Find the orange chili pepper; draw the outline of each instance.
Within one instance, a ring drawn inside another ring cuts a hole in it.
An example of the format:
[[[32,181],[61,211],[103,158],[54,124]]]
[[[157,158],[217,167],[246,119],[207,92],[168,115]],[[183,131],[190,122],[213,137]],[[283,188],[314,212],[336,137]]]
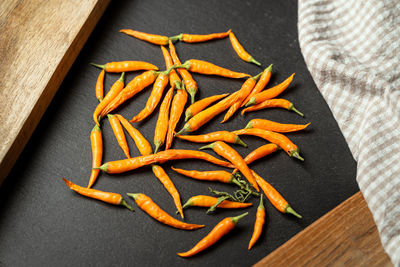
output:
[[[131,119],[131,122],[138,122],[143,120],[149,116],[154,110],[158,104],[161,98],[165,88],[167,85],[169,80],[168,75],[168,73],[160,73],[157,78],[155,82],[154,81],[153,89],[150,96],[147,101],[145,108],[137,115]]]
[[[96,97],[99,101],[100,103],[103,99],[104,95],[104,82],[105,72],[106,71],[102,70],[99,75],[96,83],[95,92]]]
[[[280,133],[291,132],[299,131],[305,129],[310,123],[304,125],[290,124],[283,124],[268,120],[262,119],[254,119],[249,122],[245,128],[246,129],[256,128]]]
[[[236,102],[238,96],[238,92],[235,92],[226,98],[222,100],[210,107],[200,112],[194,116],[188,121],[186,123],[184,126],[176,135],[178,135],[182,134],[186,132],[192,132],[198,129],[203,125],[222,112],[227,109],[235,102]]]
[[[117,140],[119,145],[123,151],[127,158],[130,158],[129,149],[123,129],[119,120],[116,116],[109,114],[108,115],[109,121],[115,136]]]
[[[242,110],[241,114],[243,115],[246,112],[260,110],[265,108],[269,108],[278,107],[287,109],[295,112],[301,116],[304,117],[304,114],[297,110],[290,101],[283,99],[268,99],[256,105],[251,106],[246,108]]]
[[[173,88],[181,89],[181,80],[175,70],[176,69],[172,69],[169,74],[170,86]],[[163,46],[161,46],[161,49],[163,54],[167,69],[171,68],[174,64],[170,54],[169,53],[167,49]]]
[[[189,257],[195,255],[209,247],[214,244],[225,235],[233,229],[240,219],[249,214],[247,212],[243,214],[236,217],[229,217],[224,219],[215,226],[211,232],[193,247],[193,248],[186,252],[181,253],[177,253],[179,256],[184,257]]]
[[[121,32],[141,40],[146,41],[153,44],[160,45],[167,45],[169,40],[171,39],[166,36],[164,36],[146,33],[133,30],[129,29],[123,29],[119,31]],[[171,40],[175,41],[175,39],[173,39]]]
[[[216,158],[206,153],[200,151],[188,150],[169,149],[169,150],[159,152],[155,154],[143,156],[139,156],[134,158],[112,161],[103,164],[103,165],[98,168],[108,173],[121,173],[129,171],[148,165],[155,163],[159,163],[161,164],[167,161],[183,159],[200,159],[225,167],[231,168],[234,166],[230,163]]]
[[[248,102],[245,105],[246,107],[252,105],[260,103],[268,99],[274,98],[280,94],[289,86],[292,81],[295,74],[294,72],[292,75],[280,84],[274,87],[259,93],[250,98]]]
[[[219,141],[218,141],[203,147],[199,149],[203,149],[210,148],[212,149],[219,155],[230,161],[237,169],[241,171],[241,172],[255,189],[259,192],[259,188],[249,168],[244,160],[240,155],[238,152],[228,145],[223,142]]]
[[[194,103],[194,97],[198,90],[197,84],[190,73],[185,69],[183,68],[177,68],[177,70],[182,77],[187,91],[191,97],[191,103]],[[170,40],[169,45],[170,53],[173,60],[174,64],[178,65],[182,64],[177,54],[174,46]]]
[[[121,61],[119,62],[110,62],[103,65],[102,65],[91,63],[90,64],[94,66],[102,69],[106,71],[106,72],[117,73],[134,71],[141,70],[158,70],[158,67],[150,63],[141,61]]]
[[[250,135],[257,136],[269,141],[269,142],[274,143],[281,147],[290,157],[294,157],[302,161],[304,161],[304,160],[299,154],[299,148],[285,136],[279,133],[277,133],[270,131],[254,128],[250,129],[243,129],[235,131],[233,132],[239,135],[245,134],[246,135]]]
[[[205,35],[187,34],[182,33],[176,36],[171,37],[172,39],[176,39],[180,41],[182,41],[186,43],[196,43],[210,41],[210,40],[226,38],[229,34],[232,31],[230,30],[226,31],[228,32],[218,33],[214,33]]]
[[[211,207],[217,204],[218,198],[210,196],[204,195],[199,195],[191,197],[183,206],[183,210],[184,209],[188,207]],[[216,207],[219,208],[225,208],[229,209],[244,208],[251,206],[252,206],[252,203],[244,203],[226,200],[224,200]]]
[[[184,110],[185,105],[187,101],[187,94],[185,90],[185,86],[183,85],[182,84],[182,89],[178,89],[172,101],[168,126],[168,130],[167,134],[166,139],[165,149],[169,149],[171,147],[173,139],[176,126],[178,123]]]
[[[95,126],[91,132],[90,138],[91,142],[92,152],[92,168],[100,167],[102,163],[103,148],[103,144],[102,133],[100,128],[97,124]],[[92,169],[88,185],[88,188],[92,187],[96,180],[100,171],[100,170],[96,169]]]
[[[263,196],[261,193],[260,199],[260,203],[257,209],[255,225],[254,223],[254,230],[251,239],[249,243],[248,250],[250,250],[257,241],[261,235],[265,221],[265,217],[266,213],[265,212],[265,208],[263,204]]]
[[[247,62],[253,63],[259,66],[261,66],[261,64],[257,61],[247,52],[245,50],[236,37],[233,32],[230,32],[229,34],[229,38],[233,47],[235,51],[241,59]]]
[[[169,112],[169,110],[173,93],[173,88],[172,86],[165,96],[163,101],[160,107],[159,116],[157,121],[154,136],[155,152],[156,154],[159,148],[159,147],[163,145],[165,140],[166,135],[168,130]]]
[[[245,105],[250,99],[252,97],[256,94],[262,91],[268,83],[270,79],[271,75],[272,68],[273,64],[272,64],[264,70],[259,80],[251,92],[242,103],[241,106],[241,107]]]
[[[222,123],[226,122],[239,108],[244,100],[254,87],[256,83],[257,80],[261,74],[261,73],[256,76],[250,78],[245,81],[239,91],[237,100],[229,109],[221,122]]]
[[[64,178],[62,178],[68,187],[78,193],[85,196],[95,199],[100,200],[107,203],[115,205],[120,205],[124,206],[133,212],[133,208],[127,204],[121,195],[117,193],[107,192],[102,191],[94,189],[87,188],[79,186],[68,180]]]
[[[230,70],[216,65],[206,61],[194,59],[190,59],[178,67],[180,67],[185,68],[191,72],[208,75],[213,75],[225,77],[230,78],[239,78],[250,77],[250,75],[249,74],[236,72]]]
[[[197,114],[212,103],[220,99],[225,97],[225,96],[229,95],[229,93],[225,93],[227,94],[216,95],[205,98],[195,102],[188,107],[185,112],[185,122],[192,117]]]
[[[183,136],[181,135],[177,135],[178,138],[189,141],[199,143],[205,143],[217,141],[225,141],[223,142],[238,144],[247,147],[247,145],[235,134],[231,132],[225,131],[216,131],[218,132],[214,132],[202,135],[187,135]]]
[[[210,181],[216,181],[224,183],[233,183],[233,182],[235,178],[231,173],[224,171],[206,171],[186,170],[180,169],[172,167],[171,168],[171,169],[181,174],[186,176],[197,180]]]
[[[267,182],[255,172],[252,170],[253,175],[255,178],[257,182],[275,208],[277,208],[280,212],[285,213],[289,213],[299,218],[302,218],[302,216],[293,210],[293,209],[288,203],[274,187]]]
[[[281,148],[277,145],[272,143],[271,143],[261,146],[254,150],[245,157],[245,159],[244,159],[247,164],[249,164],[259,159],[276,151],[280,149]]]
[[[103,109],[120,93],[124,86],[124,77],[125,73],[123,72],[120,77],[113,85],[105,97],[97,106],[93,114],[93,119],[98,126],[100,126],[99,121],[99,116]]]
[[[204,227],[204,225],[192,224],[185,223],[178,220],[174,218],[160,208],[157,204],[152,201],[152,199],[144,194],[140,193],[132,194],[134,193],[128,193],[127,195],[133,198],[138,206],[149,215],[153,218],[162,223],[173,227],[178,229],[189,230],[193,230],[198,229]]]

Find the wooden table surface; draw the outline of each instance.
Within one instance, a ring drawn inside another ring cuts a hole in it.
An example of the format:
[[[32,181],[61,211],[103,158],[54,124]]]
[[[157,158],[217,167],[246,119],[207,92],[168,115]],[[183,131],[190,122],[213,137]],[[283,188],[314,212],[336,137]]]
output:
[[[70,1],[53,0],[49,1],[23,0],[8,0],[0,2],[0,47],[1,55],[0,74],[2,78],[0,82],[0,122],[0,183],[4,180],[24,147],[65,76],[108,4],[110,0]],[[354,266],[390,266],[391,262],[382,248],[374,221],[360,192],[352,197],[308,227],[258,263],[257,266]]]

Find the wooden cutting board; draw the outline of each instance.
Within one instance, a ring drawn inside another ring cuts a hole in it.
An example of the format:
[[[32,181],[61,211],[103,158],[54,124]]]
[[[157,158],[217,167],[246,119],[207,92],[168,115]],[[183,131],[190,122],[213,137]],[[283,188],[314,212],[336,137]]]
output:
[[[48,1],[26,0],[8,0],[0,2],[0,48],[1,54],[0,79],[0,183],[4,180],[27,142],[69,69],[110,1],[106,0],[71,1],[52,0]],[[298,266],[353,265],[376,266],[391,266],[390,260],[384,252],[374,222],[361,193],[358,193],[346,201],[290,240],[258,263],[257,266]]]

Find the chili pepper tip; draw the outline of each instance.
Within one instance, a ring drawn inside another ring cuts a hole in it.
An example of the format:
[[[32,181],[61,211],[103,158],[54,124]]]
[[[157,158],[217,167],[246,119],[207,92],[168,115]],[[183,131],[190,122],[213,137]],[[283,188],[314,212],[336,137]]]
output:
[[[249,101],[246,103],[245,107],[247,107],[256,103],[256,98],[255,97],[251,97]]]
[[[235,141],[234,143],[240,145],[244,147],[247,147],[247,144],[242,141],[239,137],[240,136],[236,136]]]
[[[302,113],[294,107],[292,103],[290,104],[288,109],[293,111],[300,115],[300,116],[304,117],[304,114]]]
[[[135,210],[123,199],[122,198],[120,205],[121,205],[127,208],[131,211],[133,212]]]
[[[242,218],[248,215],[248,212],[245,213],[235,217],[232,217],[230,218],[233,223],[236,224],[237,224],[238,221]]]
[[[133,198],[135,201],[141,193],[127,193],[128,196]]]
[[[215,141],[214,143],[212,143],[208,145],[201,147],[200,150],[206,149],[211,148],[209,149],[213,149],[215,145]]]
[[[252,57],[251,57],[249,61],[250,62],[255,64],[259,66],[262,66],[260,65],[262,64],[257,61]]]
[[[103,69],[107,68],[106,67],[106,65],[101,65],[93,63],[90,63],[90,65]]]
[[[302,217],[301,215],[294,211],[292,207],[289,205],[287,205],[286,209],[285,207],[285,212],[288,213],[289,213],[301,219]]]

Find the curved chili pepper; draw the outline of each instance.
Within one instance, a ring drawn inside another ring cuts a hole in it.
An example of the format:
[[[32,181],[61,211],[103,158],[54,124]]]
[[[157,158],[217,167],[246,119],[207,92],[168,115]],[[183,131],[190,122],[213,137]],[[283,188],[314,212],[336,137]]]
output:
[[[123,129],[119,120],[116,116],[109,114],[108,113],[109,122],[111,126],[115,136],[117,140],[119,145],[123,151],[127,158],[130,158],[129,149]]]
[[[260,77],[261,73],[257,75],[246,80],[239,91],[237,100],[229,109],[221,122],[222,123],[226,122],[239,108],[241,105],[243,101],[252,90],[254,87],[258,78]]]
[[[103,148],[103,144],[102,133],[100,127],[96,124],[91,133],[90,137],[92,150],[92,169],[89,181],[88,186],[87,188],[91,188],[92,186],[95,182],[98,176],[100,170],[96,169],[93,169],[93,168],[100,167],[102,163]]]
[[[229,95],[229,93],[225,93],[227,94],[216,95],[201,99],[202,100],[197,101],[189,106],[186,110],[185,113],[185,122],[192,117],[197,114],[212,103],[220,99],[225,97],[225,96]]]
[[[290,139],[283,135],[279,133],[277,133],[270,131],[254,128],[250,129],[243,129],[235,131],[233,132],[239,135],[245,134],[246,135],[250,135],[257,136],[269,141],[269,142],[274,143],[281,147],[290,157],[294,157],[302,161],[304,161],[304,159],[300,156],[299,152],[299,148],[294,143],[290,141]]]
[[[105,73],[104,68],[100,73],[97,80],[95,89],[95,93],[96,97],[99,101],[100,103],[103,99],[104,95],[104,81]]]
[[[245,105],[246,107],[252,105],[260,103],[268,99],[274,98],[280,94],[289,86],[292,81],[295,74],[294,72],[292,75],[280,84],[274,87],[259,93],[250,98],[248,102]]]
[[[184,209],[188,207],[211,207],[217,204],[218,198],[205,195],[198,195],[192,197],[184,204],[182,208]],[[226,200],[224,200],[216,207],[219,208],[233,209],[240,208],[244,208],[252,206],[252,203],[245,203]]]
[[[191,103],[194,103],[194,97],[198,90],[197,84],[190,73],[185,69],[183,68],[177,68],[177,70],[182,77],[187,91],[191,97]],[[182,64],[177,54],[174,46],[170,40],[169,44],[170,54],[173,60],[174,64],[180,65]]]
[[[178,123],[184,110],[187,100],[187,94],[185,90],[185,86],[183,85],[182,84],[182,89],[178,89],[172,101],[168,126],[168,130],[167,134],[166,139],[165,149],[169,149],[171,147],[173,139],[176,126]]]
[[[186,252],[180,253],[176,253],[180,256],[183,257],[190,257],[197,254],[202,251],[214,244],[225,235],[233,229],[240,219],[249,214],[247,212],[243,214],[236,217],[229,217],[224,219],[215,226],[211,232],[193,247],[193,248]]]
[[[255,189],[259,192],[259,188],[249,168],[244,160],[240,155],[238,152],[228,145],[223,142],[219,141],[218,141],[209,145],[199,148],[202,149],[210,148],[212,149],[219,155],[230,161],[237,169],[241,171],[241,172]]]
[[[94,66],[102,69],[110,73],[117,73],[134,71],[141,70],[158,70],[158,67],[150,63],[141,61],[122,61],[118,62],[110,62],[103,65],[102,65],[91,63],[90,64]]]
[[[173,88],[181,89],[181,80],[175,70],[176,69],[172,69],[169,74],[170,86]],[[167,49],[163,46],[161,46],[161,49],[163,54],[167,69],[171,68],[174,64],[172,59]]]
[[[216,65],[206,61],[194,59],[190,59],[178,67],[186,68],[187,69],[191,72],[208,75],[213,75],[225,77],[230,78],[239,78],[250,77],[250,75],[249,74],[236,72],[230,70]]]
[[[171,169],[181,174],[186,176],[197,180],[210,181],[216,181],[224,183],[232,183],[235,178],[231,173],[224,171],[206,171],[186,170],[180,169],[172,167],[171,168]]]
[[[261,158],[274,152],[279,150],[280,148],[279,146],[273,143],[271,143],[261,146],[254,150],[246,156],[244,160],[245,160],[246,163],[249,164]]]
[[[139,156],[134,158],[112,161],[105,163],[98,168],[108,173],[121,173],[129,171],[145,166],[155,163],[159,163],[161,164],[167,161],[183,159],[201,159],[224,167],[231,168],[234,166],[226,161],[220,160],[206,153],[200,151],[188,150],[169,149],[169,150],[162,151],[155,154],[143,156]]]
[[[259,80],[251,92],[242,103],[241,106],[242,107],[249,101],[251,97],[252,97],[256,94],[262,91],[268,83],[270,79],[271,75],[272,68],[273,64],[272,64],[266,68],[263,72]]]
[[[242,115],[246,112],[260,110],[265,108],[269,108],[278,107],[287,109],[295,112],[301,116],[304,117],[304,114],[297,110],[290,101],[283,99],[268,99],[256,105],[251,106],[246,108],[242,110],[241,115]]]
[[[261,193],[260,199],[260,203],[257,209],[256,218],[256,220],[254,226],[254,230],[250,241],[249,242],[248,250],[250,250],[257,241],[261,235],[265,221],[265,217],[266,213],[265,212],[265,208],[263,204],[263,196]]]
[[[255,172],[252,170],[253,175],[263,191],[267,197],[276,209],[277,208],[280,212],[285,213],[289,213],[299,218],[302,218],[302,216],[293,210],[293,209],[288,203],[274,187],[267,182]]]
[[[310,123],[304,125],[290,124],[283,124],[268,120],[262,119],[254,119],[249,122],[245,128],[246,129],[256,128],[270,131],[282,133],[299,131],[305,129]]]
[[[172,39],[176,39],[180,41],[182,41],[186,43],[196,43],[210,41],[210,40],[226,38],[229,34],[232,31],[230,30],[226,31],[228,32],[218,33],[214,33],[205,35],[187,34],[182,33],[176,36],[171,37]]]
[[[121,32],[136,38],[153,44],[160,45],[167,45],[169,40],[171,39],[166,36],[164,36],[146,33],[137,31],[130,29],[123,29],[119,31]]]
[[[116,193],[100,191],[101,190],[92,189],[79,186],[68,180],[64,178],[62,178],[68,187],[78,193],[84,196],[103,201],[104,202],[115,205],[120,205],[124,206],[129,209],[129,210],[134,211],[132,207],[128,205],[120,194]]]
[[[98,126],[100,126],[99,121],[99,117],[103,109],[120,93],[124,86],[124,77],[125,73],[123,72],[120,77],[113,85],[105,97],[97,106],[93,114],[93,119]]]
[[[247,62],[253,63],[259,66],[261,66],[261,64],[257,61],[247,52],[245,50],[236,37],[233,32],[230,32],[229,34],[229,38],[233,47],[235,51],[241,59]]]
[[[165,96],[163,101],[160,107],[159,114],[156,125],[154,135],[154,139],[155,149],[154,151],[156,154],[160,146],[164,144],[165,138],[168,130],[169,112],[172,97],[173,93],[173,87],[171,87]]]
[[[149,215],[156,220],[166,225],[168,225],[178,229],[189,230],[193,230],[198,229],[204,227],[204,225],[192,224],[185,223],[178,220],[174,218],[160,208],[157,204],[152,201],[152,199],[144,194],[140,193],[132,194],[134,193],[128,193],[127,195],[133,198],[138,206]]]
[[[202,135],[177,135],[178,138],[189,141],[194,142],[201,143],[205,143],[217,141],[225,141],[223,142],[238,144],[247,147],[247,145],[235,134],[231,132],[225,131],[216,131],[218,132],[214,132]]]

